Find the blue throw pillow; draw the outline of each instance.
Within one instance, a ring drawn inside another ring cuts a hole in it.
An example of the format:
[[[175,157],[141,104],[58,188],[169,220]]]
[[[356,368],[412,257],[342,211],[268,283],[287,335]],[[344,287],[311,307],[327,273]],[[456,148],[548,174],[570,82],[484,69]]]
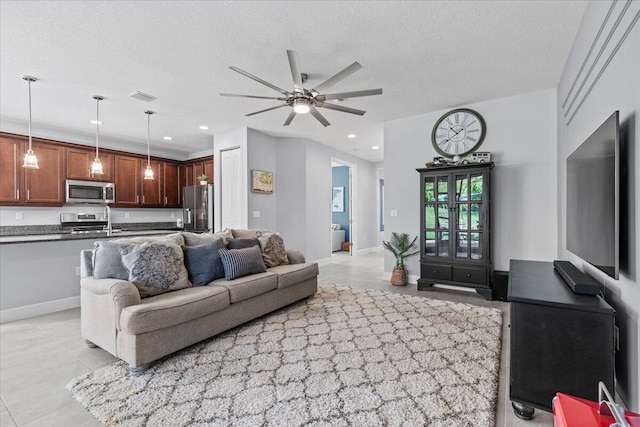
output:
[[[188,272],[189,281],[195,286],[203,286],[218,278],[225,277],[225,271],[218,251],[224,248],[224,244],[222,239],[218,239],[206,244],[194,246],[183,246],[182,249],[184,253],[184,262]]]
[[[232,280],[236,278],[252,274],[265,272],[266,268],[262,259],[262,254],[259,246],[252,246],[252,247],[240,249],[220,249],[219,252],[224,268],[225,276],[227,280]]]
[[[112,278],[124,280],[128,280],[129,276],[129,272],[122,263],[121,248],[129,245],[122,243],[118,243],[107,241],[98,241],[94,243],[93,262],[93,274],[94,278],[99,279]]]

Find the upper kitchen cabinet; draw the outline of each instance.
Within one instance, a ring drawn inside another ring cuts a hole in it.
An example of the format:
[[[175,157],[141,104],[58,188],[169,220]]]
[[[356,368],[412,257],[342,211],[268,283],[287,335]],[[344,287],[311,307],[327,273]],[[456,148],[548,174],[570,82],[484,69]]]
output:
[[[142,172],[140,169],[140,158],[122,155],[117,155],[114,157],[115,185],[115,206],[130,206],[134,207],[139,205],[140,201],[140,183],[142,179]]]
[[[143,177],[147,164],[147,159],[144,160],[140,160],[140,174],[142,194],[141,201],[141,206],[146,207],[159,207],[164,206],[163,183],[163,177],[161,172],[162,168],[162,162],[150,160],[149,165],[153,171],[154,180],[147,180]]]
[[[182,190],[180,173],[181,169],[180,164],[166,162],[163,166],[163,190],[164,198],[163,202],[165,207],[181,207],[182,203],[181,194]]]
[[[23,170],[21,164],[25,149],[25,144],[23,140],[0,136],[0,168],[2,176],[0,180],[0,204],[4,205],[21,204],[23,174]]]
[[[78,147],[70,147],[66,149],[67,175],[68,179],[101,181],[106,182],[113,182],[114,178],[114,155],[99,152],[99,157],[103,167],[103,175],[92,175],[90,172],[91,166],[95,158],[95,149],[89,149]]]
[[[63,206],[65,199],[64,187],[65,171],[65,152],[64,147],[35,139],[32,140],[32,148],[38,159],[39,169],[26,169],[22,167],[23,159],[27,144],[28,138],[16,135],[0,135],[0,167],[2,171],[2,178],[0,182],[0,204],[9,205]]]
[[[24,169],[25,173],[25,190],[24,201],[28,204],[47,206],[62,206],[65,202],[65,149],[64,147],[44,142],[33,140],[32,143],[33,150],[38,158],[39,165],[39,169]]]
[[[213,184],[214,165],[212,157],[207,157],[205,158],[197,159],[188,161],[184,168],[185,174],[184,185],[188,186],[201,184],[198,177],[204,173],[207,177],[208,184]]]

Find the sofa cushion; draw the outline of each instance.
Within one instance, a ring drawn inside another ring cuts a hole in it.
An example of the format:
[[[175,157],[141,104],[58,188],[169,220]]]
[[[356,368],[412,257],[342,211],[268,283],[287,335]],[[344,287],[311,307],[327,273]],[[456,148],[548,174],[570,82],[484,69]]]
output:
[[[317,276],[319,275],[318,263],[306,263],[304,264],[296,264],[282,265],[268,269],[268,272],[276,273],[278,278],[278,288],[280,289],[288,287]]]
[[[259,232],[271,232],[271,230],[261,229],[231,229],[234,238],[252,238],[256,237],[256,233]]]
[[[174,233],[165,235],[151,236],[143,236],[128,238],[122,238],[111,240],[113,242],[117,243],[140,244],[148,242],[164,241],[168,241],[177,245],[180,246],[184,245],[184,239],[179,231],[178,233]]]
[[[197,246],[206,244],[216,240],[222,240],[222,238],[218,235],[213,234],[209,233],[202,233],[182,232],[182,236],[184,240],[186,246]]]
[[[231,238],[227,239],[228,245],[228,249],[239,249],[248,248],[254,246],[260,246],[258,239],[254,238]]]
[[[268,292],[277,288],[278,284],[278,279],[276,275],[272,273],[266,272],[242,277],[231,281],[220,279],[214,281],[208,286],[217,287],[223,287],[228,290],[230,297],[230,303],[236,303]]]
[[[222,238],[225,245],[229,244],[228,243],[228,239],[230,239],[234,237],[231,230],[232,229],[226,228],[213,234],[214,236]]]
[[[192,320],[226,308],[230,304],[229,293],[225,288],[217,287],[202,286],[188,288],[151,297],[145,299],[139,304],[126,307],[122,310],[120,321],[121,328],[124,332],[132,334],[140,334],[165,328]]]
[[[123,263],[129,272],[128,280],[136,286],[143,298],[191,286],[186,268],[184,264],[184,257],[181,247],[171,242],[146,242],[140,245],[125,245],[120,248]]]
[[[97,279],[114,278],[124,280],[128,280],[129,275],[128,271],[122,262],[122,257],[120,252],[120,248],[128,244],[108,241],[95,241],[94,246],[93,257],[92,261],[93,267],[93,276]]]
[[[188,277],[193,286],[202,286],[216,279],[225,277],[223,265],[218,250],[224,248],[223,240],[218,238],[206,244],[195,246],[183,246],[182,248],[184,255],[184,263],[188,272]]]
[[[221,257],[225,273],[225,278],[228,280],[232,280],[244,276],[257,273],[265,272],[266,268],[262,260],[262,255],[259,246],[248,247],[250,248],[236,249],[220,249],[219,253]]]
[[[261,248],[263,260],[267,268],[274,267],[283,264],[289,264],[287,254],[282,237],[277,233],[261,232],[257,232],[256,237],[259,242]]]

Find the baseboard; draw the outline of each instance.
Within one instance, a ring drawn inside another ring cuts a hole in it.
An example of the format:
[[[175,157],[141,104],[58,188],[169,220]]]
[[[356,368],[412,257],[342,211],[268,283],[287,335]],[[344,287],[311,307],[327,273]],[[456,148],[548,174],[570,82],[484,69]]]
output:
[[[331,264],[331,258],[329,257],[330,258],[325,258],[314,261],[320,266],[327,265]]]
[[[4,323],[28,318],[73,308],[80,307],[80,296],[66,298],[50,301],[8,309],[0,310],[0,323]]]
[[[417,275],[408,275],[407,278],[407,283],[410,284],[417,284],[417,280],[421,277]],[[381,278],[383,280],[390,281],[391,276],[391,272],[386,272],[386,271],[382,273]]]
[[[377,247],[369,247],[367,248],[361,249],[356,251],[356,255],[362,255],[370,253],[374,253],[377,251]]]

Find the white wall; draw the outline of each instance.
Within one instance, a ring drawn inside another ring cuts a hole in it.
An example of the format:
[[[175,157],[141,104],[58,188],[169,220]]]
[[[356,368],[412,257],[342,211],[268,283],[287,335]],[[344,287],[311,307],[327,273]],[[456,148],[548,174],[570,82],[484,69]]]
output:
[[[274,179],[277,179],[276,175],[276,138],[270,136],[252,129],[248,129],[247,141],[248,141],[247,167],[249,191],[248,192],[248,228],[255,228],[275,230],[277,225],[276,222],[276,209],[277,189],[274,184],[274,193],[270,194],[257,193],[251,192],[253,170],[267,171],[274,173]],[[256,213],[260,216],[255,218]]]
[[[640,245],[637,233],[640,228],[640,217],[637,206],[640,199],[640,174],[637,169],[640,165],[640,123],[640,26],[636,23],[640,12],[640,2],[630,2],[625,11],[626,2],[589,2],[558,87],[557,111],[558,131],[558,176],[559,221],[558,240],[560,258],[568,259],[589,273],[606,287],[606,299],[616,310],[616,324],[620,329],[620,350],[616,357],[617,390],[627,407],[636,412],[640,411],[640,330],[639,323],[640,297],[640,283],[638,276]],[[628,149],[625,163],[628,171],[626,192],[621,193],[621,198],[626,200],[628,208],[620,213],[623,226],[620,231],[621,242],[620,279],[614,281],[566,250],[566,158],[607,118],[617,109],[620,113],[621,130],[625,132]],[[602,26],[602,34],[597,36]],[[611,16],[605,19],[610,10]]]
[[[306,183],[307,179],[306,168],[306,149],[305,140],[294,138],[278,138],[276,145],[276,158],[275,191],[277,200],[276,213],[276,230],[281,232],[286,248],[297,249],[306,254],[306,238],[305,233],[307,217],[306,212]]]
[[[380,204],[383,203],[382,196],[380,193],[380,187],[379,183],[381,179],[384,179],[384,162],[378,162],[373,164],[373,166],[376,171],[375,187],[376,197],[376,246],[381,246],[384,239],[384,231],[380,231],[381,212],[380,208]]]
[[[499,270],[508,270],[509,259],[525,259],[549,261],[557,258],[556,137],[556,119],[555,115],[556,95],[555,88],[464,106],[476,110],[485,118],[488,133],[479,151],[490,151],[495,165],[492,174],[492,227],[493,267]],[[430,140],[432,128],[436,121],[447,110],[443,110],[385,123],[385,161],[384,165],[385,187],[385,239],[389,238],[392,231],[409,233],[412,237],[419,233],[420,220],[419,189],[419,176],[415,169],[424,167],[426,161],[437,155]],[[410,276],[419,276],[419,256],[414,256],[406,263]],[[392,254],[385,254],[385,271],[391,271],[394,265]],[[398,210],[399,217],[390,217],[390,210]]]

